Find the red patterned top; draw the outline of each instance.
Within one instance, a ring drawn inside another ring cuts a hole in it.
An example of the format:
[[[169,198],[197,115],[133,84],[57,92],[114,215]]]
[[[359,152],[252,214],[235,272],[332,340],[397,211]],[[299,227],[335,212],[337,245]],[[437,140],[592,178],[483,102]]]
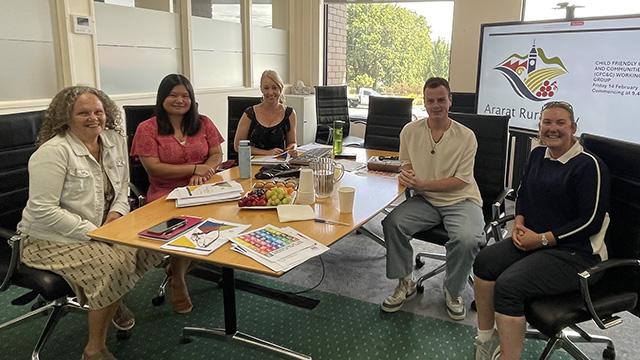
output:
[[[210,118],[200,115],[201,126],[200,131],[194,135],[186,137],[184,146],[172,135],[159,135],[156,117],[151,118],[140,123],[136,130],[131,147],[131,157],[157,157],[162,163],[171,164],[203,164],[208,158],[210,149],[222,143],[224,139]],[[179,179],[165,179],[149,175],[150,186],[147,193],[147,198],[149,202],[164,196],[177,187],[187,185],[191,176]]]

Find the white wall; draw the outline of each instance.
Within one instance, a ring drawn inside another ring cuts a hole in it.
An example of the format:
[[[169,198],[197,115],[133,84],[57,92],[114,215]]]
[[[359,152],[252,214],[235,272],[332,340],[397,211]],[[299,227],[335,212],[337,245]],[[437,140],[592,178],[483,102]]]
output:
[[[452,91],[461,92],[476,92],[476,86],[479,44],[481,24],[486,23],[513,21],[519,21],[521,17],[523,0],[454,0],[454,12],[449,74]]]

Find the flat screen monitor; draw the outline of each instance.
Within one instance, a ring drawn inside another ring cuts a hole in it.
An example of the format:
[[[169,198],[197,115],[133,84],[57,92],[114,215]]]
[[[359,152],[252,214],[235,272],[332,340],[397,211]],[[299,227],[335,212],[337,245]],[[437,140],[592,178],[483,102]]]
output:
[[[572,103],[578,122],[578,133],[585,132],[640,143],[640,17],[634,17],[599,19],[579,19],[572,21],[487,24],[482,26],[477,87],[477,114],[511,115],[510,127],[537,130],[540,109],[546,101],[561,100]]]

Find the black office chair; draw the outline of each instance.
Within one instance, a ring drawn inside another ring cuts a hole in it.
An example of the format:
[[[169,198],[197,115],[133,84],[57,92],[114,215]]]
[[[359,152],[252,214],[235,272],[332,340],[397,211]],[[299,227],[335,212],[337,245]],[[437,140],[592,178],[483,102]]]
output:
[[[505,234],[502,224],[491,223],[504,216],[504,203],[506,196],[510,194],[512,190],[506,187],[506,167],[508,140],[508,130],[509,116],[483,115],[456,113],[450,112],[449,117],[469,128],[475,133],[478,145],[474,167],[474,175],[480,191],[483,202],[483,211],[485,223],[485,230],[488,242],[493,238],[498,242]],[[417,280],[417,289],[419,293],[424,292],[424,281],[444,271],[446,266],[446,255],[439,253],[420,253],[416,255],[415,264],[416,269],[421,269],[424,265],[423,257],[444,261],[443,263]],[[444,246],[449,239],[445,227],[441,224],[432,229],[414,234],[413,238]],[[469,280],[470,284],[474,284],[470,273]]]
[[[452,92],[452,105],[450,109],[451,112],[456,112],[474,114],[476,113],[476,93]]]
[[[399,136],[403,127],[412,120],[412,108],[413,98],[369,96],[369,105],[364,142],[364,147],[368,149],[372,149],[392,151],[398,152],[400,143]]]
[[[316,115],[317,121],[317,126],[315,142],[323,144],[331,144],[333,140],[333,125],[334,121],[344,121],[343,134],[343,146],[353,146],[362,147],[365,141],[361,138],[349,135],[351,123],[349,117],[347,94],[347,85],[341,85],[339,86],[315,86]],[[357,123],[366,124],[363,121],[355,121],[352,123]]]
[[[133,196],[130,196],[130,204],[132,209],[140,207],[144,205],[146,201],[146,194],[149,187],[149,183],[148,176],[141,162],[137,159],[130,157],[129,161],[130,189]],[[130,153],[133,138],[137,128],[140,123],[154,116],[155,112],[155,105],[123,105],[125,116],[126,127],[127,147]]]
[[[234,141],[237,128],[240,119],[244,113],[244,110],[251,106],[259,104],[262,98],[260,97],[232,96],[228,96],[228,110],[227,147],[227,161],[233,160],[235,165],[238,157],[237,153],[234,148]]]
[[[536,329],[527,331],[527,337],[546,340],[547,344],[539,359],[547,359],[555,349],[561,348],[575,358],[586,360],[590,359],[574,344],[578,342],[605,343],[607,347],[603,352],[603,359],[615,359],[615,349],[612,340],[603,336],[589,335],[576,324],[593,320],[599,328],[605,330],[623,322],[616,314],[626,310],[640,317],[640,302],[638,301],[640,288],[640,211],[640,145],[583,133],[581,140],[585,149],[600,157],[609,168],[611,177],[610,222],[605,240],[610,259],[575,275],[580,279],[581,291],[532,299],[525,303],[525,316],[529,324]],[[592,285],[589,278],[596,275],[602,277]],[[576,333],[565,331],[571,329]]]
[[[29,158],[36,148],[35,144],[37,135],[44,117],[44,111],[34,111],[18,114],[0,115],[0,203],[3,207],[0,211],[0,279],[3,279],[0,288],[1,292],[14,285],[30,291],[12,301],[12,305],[26,305],[33,302],[32,311],[0,325],[0,330],[10,328],[32,317],[50,312],[48,319],[32,353],[32,359],[39,359],[39,354],[53,331],[60,318],[70,311],[87,311],[74,300],[74,294],[68,283],[60,276],[51,272],[32,268],[20,263],[20,238],[15,236],[16,226],[21,219],[22,211],[27,202],[29,180],[27,167]],[[14,353],[13,357],[25,357]]]

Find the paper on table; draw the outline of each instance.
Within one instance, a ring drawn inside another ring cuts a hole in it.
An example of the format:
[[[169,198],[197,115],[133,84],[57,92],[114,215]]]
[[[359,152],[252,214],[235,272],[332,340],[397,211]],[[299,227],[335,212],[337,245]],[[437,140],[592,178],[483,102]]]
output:
[[[239,200],[242,196],[242,192],[234,192],[225,194],[213,195],[204,197],[184,198],[176,199],[176,207],[180,208],[183,207],[195,206],[199,205],[215,203],[230,201]]]
[[[366,167],[366,163],[361,163],[353,160],[343,159],[339,159],[335,161],[341,164],[345,167],[345,171],[352,172],[363,168]]]
[[[166,249],[191,253],[202,255],[207,255],[211,253],[227,242],[230,237],[237,235],[248,229],[251,225],[238,224],[209,218],[203,221],[192,230],[173,240],[160,247]]]
[[[212,196],[237,192],[241,193],[243,190],[242,186],[237,181],[224,181],[220,182],[195,186],[181,187],[175,188],[172,192],[167,195],[167,199],[172,200],[170,199],[192,198]]]
[[[280,223],[281,222],[286,222],[307,220],[311,220],[315,218],[315,213],[313,208],[309,205],[280,205],[276,207]]]
[[[289,160],[289,156],[286,152],[278,155],[258,156],[251,156],[251,163],[257,165],[270,165],[281,164],[285,163]]]
[[[285,272],[301,264],[311,258],[320,255],[328,250],[328,247],[289,227],[279,229],[282,231],[305,239],[311,242],[311,246],[307,247],[278,260],[271,260],[252,252],[235,243],[233,243],[231,248],[232,250],[250,257],[260,263],[268,267],[272,270],[278,272]]]

